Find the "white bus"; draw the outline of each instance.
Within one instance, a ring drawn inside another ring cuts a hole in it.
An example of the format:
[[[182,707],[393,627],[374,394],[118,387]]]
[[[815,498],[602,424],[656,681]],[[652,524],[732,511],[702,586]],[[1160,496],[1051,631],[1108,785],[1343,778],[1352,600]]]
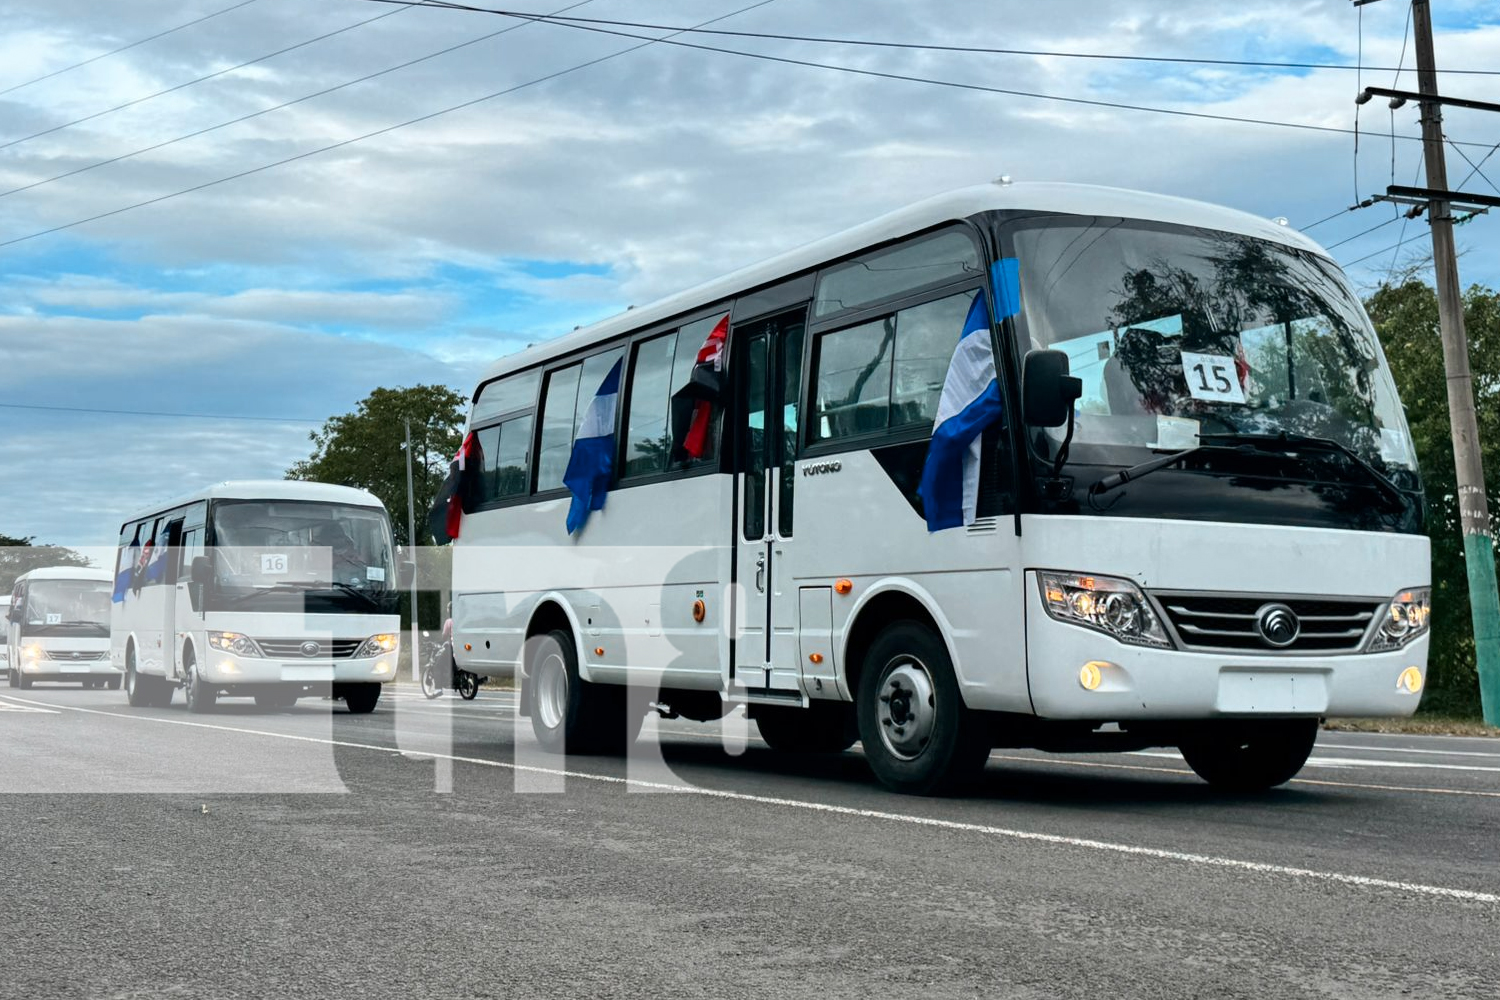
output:
[[[79,683],[84,687],[119,687],[121,678],[109,655],[109,614],[110,576],[107,571],[73,567],[55,567],[32,570],[18,577],[6,608],[8,682],[11,687],[28,688],[35,682]]]
[[[320,693],[343,699],[351,713],[369,713],[377,705],[382,685],[396,679],[400,643],[398,606],[400,578],[387,511],[373,494],[348,487],[292,481],[228,482],[138,513],[121,526],[109,630],[114,659],[122,668],[131,706],[166,706],[181,686],[190,712],[210,711],[219,695],[251,696],[264,707],[289,708],[304,694]]]
[[[893,789],[922,793],[959,786],[1000,746],[1072,752],[1178,747],[1201,778],[1229,789],[1260,789],[1286,782],[1304,765],[1323,715],[1407,716],[1416,708],[1426,675],[1430,564],[1414,450],[1386,361],[1360,301],[1326,250],[1283,224],[1188,200],[1100,188],[996,183],[947,194],[500,361],[477,384],[469,423],[474,442],[455,553],[455,651],[465,670],[521,676],[521,702],[543,747],[588,750],[616,747],[639,731],[620,684],[660,683],[659,708],[706,722],[743,703],[772,748],[841,752],[858,740],[877,777]],[[727,322],[724,381],[699,458],[683,459],[670,411],[712,329]],[[569,534],[565,473],[579,440],[597,455],[603,430],[612,464],[581,530]],[[996,411],[969,445],[958,431],[983,396]],[[921,490],[936,422],[943,444],[932,494]],[[987,396],[973,375],[990,359],[996,371]]]

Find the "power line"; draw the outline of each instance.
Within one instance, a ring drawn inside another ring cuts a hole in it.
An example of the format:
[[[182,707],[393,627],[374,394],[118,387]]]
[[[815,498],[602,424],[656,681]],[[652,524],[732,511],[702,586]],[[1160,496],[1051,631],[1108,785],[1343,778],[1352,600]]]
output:
[[[323,424],[327,418],[286,417],[259,415],[233,414],[213,414],[182,412],[133,410],[16,403],[0,403],[0,408],[38,411],[171,418],[292,423]]]
[[[1359,67],[1348,64],[1244,60],[1100,53],[931,44],[718,29],[688,28],[653,23],[594,18],[567,17],[471,6],[439,0],[424,5],[464,11],[491,13],[520,19],[549,21],[565,26],[566,22],[688,33],[772,40],[925,51],[1099,60],[1283,69],[1320,69],[1354,71]],[[1500,70],[1445,69],[1440,71],[1459,75],[1500,76]],[[1363,67],[1368,72],[1393,72],[1395,67]],[[365,0],[369,2],[389,3],[401,0]]]
[[[149,101],[268,60],[278,56],[397,14],[412,7],[425,5],[426,0],[398,0],[398,8],[360,21],[269,53],[126,102],[0,144],[0,151]]]
[[[140,148],[0,192],[0,198],[23,192],[191,139],[332,93],[453,52],[528,26],[531,22],[522,22],[441,49],[318,91]],[[593,0],[582,0],[560,10],[567,11],[583,6]]]
[[[663,38],[647,38],[643,42],[498,91],[366,133],[182,189],[91,216],[0,242],[0,249],[179,197],[350,145],[495,99],[599,64],[657,43],[673,44]],[[757,2],[701,23],[710,24],[768,5],[777,0],[759,0]]]
[[[0,89],[1,96],[63,74],[144,44],[256,2],[258,0],[242,0],[240,2],[110,50],[32,79]]]
[[[1330,251],[1367,235],[1394,223],[1401,217],[1398,215],[1387,219],[1376,225],[1366,230],[1325,247],[1326,250]]]
[[[670,39],[666,36],[658,40],[665,45],[738,56],[743,58],[833,71],[858,76],[924,84],[961,90],[1179,117],[1279,127],[1341,135],[1354,134],[1352,129],[1329,126],[1227,115],[1047,94],[850,67]],[[620,37],[636,39],[650,38],[631,33],[538,16],[430,0],[423,7],[494,14]],[[1454,140],[1464,145],[1488,148],[1486,144]],[[391,3],[403,0],[364,0],[364,2]],[[1400,136],[1411,141],[1421,141],[1417,136]]]

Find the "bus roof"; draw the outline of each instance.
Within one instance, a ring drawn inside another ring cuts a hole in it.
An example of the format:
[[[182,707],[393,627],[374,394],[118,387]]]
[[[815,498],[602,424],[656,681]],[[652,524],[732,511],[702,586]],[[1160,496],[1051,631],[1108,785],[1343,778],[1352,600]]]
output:
[[[65,580],[99,582],[112,582],[113,575],[107,570],[83,567],[59,566],[34,569],[18,577],[16,582],[35,580]]]
[[[996,182],[954,190],[916,203],[860,225],[739,270],[639,308],[634,308],[592,325],[503,358],[490,367],[479,384],[638,328],[645,327],[806,271],[833,260],[952,221],[960,221],[988,211],[1034,211],[1039,213],[1113,217],[1163,222],[1251,236],[1328,256],[1321,246],[1295,229],[1242,211],[1183,198],[1100,186],[1058,183],[1012,183]]]
[[[332,484],[291,480],[243,480],[222,482],[166,502],[138,510],[125,520],[126,524],[204,500],[226,499],[245,500],[295,500],[344,504],[385,509],[384,505],[374,494],[362,489]]]

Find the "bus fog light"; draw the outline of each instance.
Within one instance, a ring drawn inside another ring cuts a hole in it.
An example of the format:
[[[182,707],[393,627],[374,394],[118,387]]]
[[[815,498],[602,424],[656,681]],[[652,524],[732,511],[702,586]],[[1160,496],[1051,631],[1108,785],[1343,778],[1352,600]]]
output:
[[[1419,693],[1424,685],[1424,678],[1420,669],[1415,666],[1409,666],[1400,674],[1397,684],[1398,691],[1413,694]]]
[[[1169,649],[1172,644],[1155,612],[1139,587],[1129,580],[1109,577],[1043,571],[1038,574],[1044,606],[1052,619],[1097,630],[1125,643]]]
[[[1090,661],[1082,666],[1079,675],[1079,683],[1085,689],[1091,691],[1097,690],[1102,684],[1104,668],[1113,665],[1100,661]]]
[[[238,674],[240,671],[238,666],[233,660],[222,660],[217,663],[216,668],[219,673],[224,674]]]
[[[377,674],[385,674],[390,672],[391,668],[390,664],[384,660],[376,663],[372,671]]]

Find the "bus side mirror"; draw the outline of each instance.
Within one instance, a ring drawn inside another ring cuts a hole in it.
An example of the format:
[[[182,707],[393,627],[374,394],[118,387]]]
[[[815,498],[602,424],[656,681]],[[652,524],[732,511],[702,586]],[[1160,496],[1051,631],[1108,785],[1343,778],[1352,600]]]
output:
[[[1082,395],[1082,381],[1070,375],[1069,355],[1059,350],[1033,350],[1025,356],[1022,386],[1024,420],[1027,425],[1041,427],[1058,427],[1069,423],[1074,413],[1074,404]]]
[[[7,609],[6,616],[7,620],[11,623],[21,623],[24,619],[24,607],[17,605],[13,605]]]
[[[402,590],[408,590],[413,586],[416,576],[416,563],[411,560],[404,560],[399,563],[397,574],[398,578],[397,589]]]
[[[190,568],[190,579],[193,584],[204,586],[212,582],[212,568],[209,558],[203,554],[193,558]]]

